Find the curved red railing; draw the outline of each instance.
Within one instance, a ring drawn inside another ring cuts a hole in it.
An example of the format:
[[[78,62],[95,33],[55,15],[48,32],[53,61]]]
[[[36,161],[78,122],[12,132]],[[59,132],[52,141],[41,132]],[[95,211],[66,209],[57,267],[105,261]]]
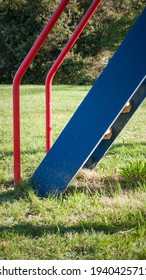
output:
[[[83,17],[79,24],[76,28],[73,34],[70,38],[65,46],[62,50],[60,54],[52,66],[46,78],[46,151],[47,153],[50,149],[52,145],[52,84],[53,78],[57,71],[59,67],[60,67],[68,53],[73,46],[83,30],[86,26],[88,22],[100,4],[102,0],[94,0]]]
[[[23,77],[30,64],[38,52],[45,40],[63,11],[67,5],[69,1],[70,0],[61,0],[61,1],[57,8],[50,19],[45,27],[37,39],[27,55],[20,66],[15,75],[13,82],[13,117],[14,137],[14,183],[17,184],[20,180],[21,171],[20,168],[20,84]]]

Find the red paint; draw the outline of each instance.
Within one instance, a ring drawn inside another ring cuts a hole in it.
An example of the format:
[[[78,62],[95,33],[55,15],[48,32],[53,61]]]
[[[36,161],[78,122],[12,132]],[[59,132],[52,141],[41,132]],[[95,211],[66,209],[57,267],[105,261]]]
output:
[[[37,39],[27,55],[17,71],[14,78],[13,83],[13,117],[14,137],[14,183],[17,184],[20,180],[21,173],[20,166],[20,84],[23,77],[30,64],[38,52],[53,27],[58,19],[65,8],[69,1],[70,0],[62,0],[55,11],[45,27]]]
[[[46,78],[46,151],[47,153],[50,149],[52,145],[52,98],[52,93],[51,95],[52,89],[52,82],[53,78],[57,71],[60,66],[63,62],[68,53],[73,46],[83,30],[86,26],[88,22],[100,4],[102,0],[94,0],[92,3],[84,16],[77,27],[76,28],[73,34],[65,46],[62,50],[60,54],[52,66]]]

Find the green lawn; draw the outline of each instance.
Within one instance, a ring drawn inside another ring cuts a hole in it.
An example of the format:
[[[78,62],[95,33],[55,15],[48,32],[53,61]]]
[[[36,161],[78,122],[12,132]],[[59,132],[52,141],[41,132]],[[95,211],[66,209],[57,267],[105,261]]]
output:
[[[93,171],[81,170],[68,188],[67,192],[59,199],[54,198],[40,199],[36,196],[26,182],[45,155],[45,95],[43,86],[21,86],[21,158],[22,182],[15,190],[13,186],[13,164],[12,119],[12,87],[8,86],[0,86],[0,259],[146,259],[146,145],[145,141],[146,137],[145,131],[146,123],[145,118],[146,102],[143,103],[132,119],[123,131],[107,154]],[[57,138],[64,126],[87,93],[90,87],[86,86],[53,86],[53,142]]]

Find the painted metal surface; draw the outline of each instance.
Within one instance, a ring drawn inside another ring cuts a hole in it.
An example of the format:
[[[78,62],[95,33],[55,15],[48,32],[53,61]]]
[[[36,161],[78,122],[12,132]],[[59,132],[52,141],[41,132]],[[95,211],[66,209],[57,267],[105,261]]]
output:
[[[131,110],[127,113],[121,113],[112,126],[112,132],[113,132],[111,137],[108,141],[103,139],[102,140],[93,153],[85,164],[84,167],[87,168],[93,168],[97,165],[104,155],[109,149],[110,148],[117,137],[122,130],[129,121],[135,112],[144,100],[146,96],[146,83],[143,83],[137,90],[132,98],[131,98],[130,102],[132,107],[131,106]]]
[[[59,68],[63,62],[68,53],[74,45],[77,40],[90,19],[100,4],[102,0],[94,0],[90,6],[80,22],[76,28],[74,32],[63,49],[62,50],[60,54],[52,66],[46,78],[46,151],[47,153],[50,149],[52,145],[52,81],[54,76]]]
[[[144,80],[146,73],[146,33],[142,31],[145,25],[146,27],[146,8],[117,51],[91,89],[67,125],[33,175],[30,181],[34,189],[38,191],[38,195],[45,196],[48,194],[55,193],[59,195],[63,192],[80,169],[93,153],[102,140],[107,129],[112,126],[124,108],[127,101],[131,99]]]
[[[64,10],[69,1],[70,0],[62,0],[55,11],[43,30],[37,39],[27,55],[21,64],[15,75],[13,82],[13,131],[14,137],[13,135],[14,141],[13,139],[14,145],[14,183],[17,184],[20,180],[21,173],[20,166],[20,84],[23,77],[30,64],[38,52],[42,45],[45,41],[48,35],[57,21],[61,14]]]

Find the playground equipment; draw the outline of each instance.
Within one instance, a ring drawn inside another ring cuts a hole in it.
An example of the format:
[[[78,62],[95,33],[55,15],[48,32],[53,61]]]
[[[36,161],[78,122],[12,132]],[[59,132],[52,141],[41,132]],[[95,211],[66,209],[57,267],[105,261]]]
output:
[[[45,41],[48,35],[64,10],[69,1],[70,0],[62,0],[53,14],[51,18],[48,22],[38,38],[32,47],[17,71],[13,80],[13,117],[14,137],[14,182],[15,184],[19,183],[20,179],[21,170],[20,169],[20,84],[23,77],[29,66],[41,47]]]
[[[14,138],[14,184],[19,183],[21,175],[20,162],[20,84],[22,79],[30,64],[34,58],[45,41],[48,35],[57,21],[60,16],[69,2],[69,0],[62,0],[45,27],[32,47],[17,71],[14,78],[13,83],[13,116]],[[52,145],[52,114],[51,107],[52,109],[51,95],[51,91],[52,81],[53,77],[63,61],[67,54],[74,44],[78,38],[97,8],[100,4],[102,0],[93,0],[92,3],[86,13],[77,27],[74,33],[62,51],[60,55],[53,65],[48,74],[46,80],[46,151],[48,152]]]
[[[144,82],[146,75],[146,33],[143,32],[143,27],[146,26],[146,8],[117,51],[91,89],[77,110],[56,141],[51,149],[33,175],[31,181],[33,188],[37,190],[40,196],[45,196],[49,193],[55,193],[59,195],[63,192],[82,166],[83,167],[86,163],[90,166],[92,162],[97,163],[110,146],[123,127],[128,121],[143,100],[146,94],[146,86]],[[108,128],[112,128],[112,135],[109,140],[103,139]],[[125,114],[123,111],[128,101],[131,103],[131,110]]]
[[[56,195],[60,195],[66,188],[78,172],[83,166],[87,167],[91,167],[97,164],[110,147],[120,132],[130,119],[144,99],[146,94],[146,33],[143,32],[143,27],[146,26],[146,9],[145,9],[114,55],[83,101],[50,150],[33,175],[30,180],[33,188],[37,190],[40,196],[45,196],[48,194],[56,193]]]
[[[47,75],[46,80],[46,151],[47,153],[50,149],[52,145],[52,102],[51,97],[52,93],[52,81],[54,76],[59,68],[63,62],[68,53],[75,43],[83,30],[86,26],[88,22],[100,4],[102,0],[95,0],[97,1],[93,1],[82,19],[79,24],[76,28],[73,34],[63,49],[58,57],[55,61]]]

